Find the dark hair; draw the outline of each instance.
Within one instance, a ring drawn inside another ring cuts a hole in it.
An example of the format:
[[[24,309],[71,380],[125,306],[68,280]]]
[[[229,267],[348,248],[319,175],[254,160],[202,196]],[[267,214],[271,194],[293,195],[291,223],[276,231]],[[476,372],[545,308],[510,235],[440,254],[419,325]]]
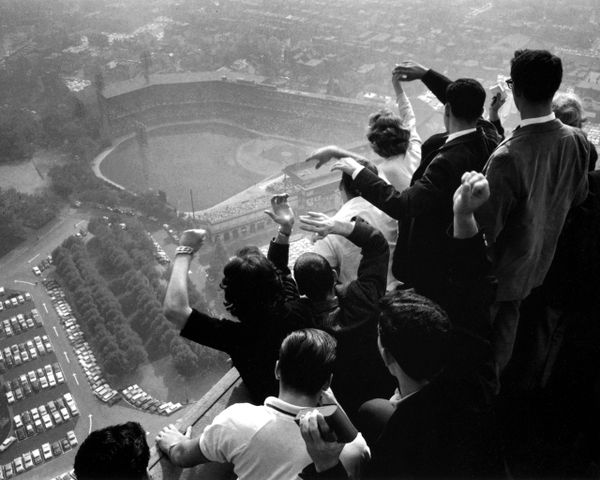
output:
[[[78,480],[141,480],[147,478],[147,469],[150,457],[150,451],[146,439],[146,432],[138,422],[128,422],[123,424],[110,426],[93,432],[83,441],[76,454],[74,464],[75,474]]]
[[[375,153],[384,158],[387,158],[406,153],[410,136],[410,130],[403,127],[400,117],[388,109],[383,109],[369,116],[367,138],[371,145]]]
[[[340,186],[346,193],[350,197],[355,197],[360,196],[360,192],[356,189],[352,187],[353,180],[351,176],[346,173],[343,173],[340,182]],[[376,175],[378,175],[378,170],[376,166],[371,162],[362,159],[358,159],[357,162]]]
[[[322,255],[312,252],[307,252],[300,255],[296,261],[294,267],[294,276],[300,293],[305,295],[310,299],[314,301],[324,300],[331,290],[334,284],[334,277],[333,270],[328,261]]]
[[[394,358],[407,375],[416,380],[431,379],[442,369],[445,363],[450,322],[446,312],[434,302],[427,298],[410,291],[393,291],[384,296],[380,301],[379,332],[381,344]]]
[[[446,92],[446,99],[451,108],[452,113],[456,118],[467,121],[473,121],[479,118],[482,114],[486,96],[485,88],[476,80],[468,78],[460,78],[448,85]]]
[[[298,392],[310,395],[317,393],[327,381],[332,373],[336,357],[336,351],[337,341],[329,334],[319,329],[302,329],[290,333],[282,342],[279,355],[279,366],[282,383]]]
[[[541,102],[551,100],[561,84],[563,71],[561,59],[545,50],[516,50],[511,61],[511,77],[515,90],[522,94],[526,99],[532,102]]]
[[[227,262],[224,268],[224,277],[220,285],[224,292],[224,303],[228,311],[242,321],[255,319],[261,315],[272,311],[281,299],[282,283],[275,267],[259,250],[251,247],[245,247]]]

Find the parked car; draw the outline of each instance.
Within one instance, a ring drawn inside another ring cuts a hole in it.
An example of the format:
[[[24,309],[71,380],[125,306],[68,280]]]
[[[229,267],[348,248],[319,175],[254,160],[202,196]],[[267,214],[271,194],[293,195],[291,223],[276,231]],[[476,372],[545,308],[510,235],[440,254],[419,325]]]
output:
[[[52,450],[52,452],[54,456],[58,456],[62,454],[62,449],[59,442],[57,441],[56,441],[51,444]]]
[[[44,443],[42,446],[42,451],[45,462],[46,461],[51,460],[49,459],[53,458],[53,454],[51,448],[50,443]]]
[[[67,438],[72,447],[79,445],[74,431],[72,430],[67,432]]]
[[[43,462],[43,460],[41,454],[40,449],[34,449],[36,450],[32,450],[31,454],[32,454],[34,464],[37,465]]]
[[[17,441],[17,440],[18,439],[13,436],[8,436],[0,445],[0,452],[3,452],[7,450],[13,443]]]

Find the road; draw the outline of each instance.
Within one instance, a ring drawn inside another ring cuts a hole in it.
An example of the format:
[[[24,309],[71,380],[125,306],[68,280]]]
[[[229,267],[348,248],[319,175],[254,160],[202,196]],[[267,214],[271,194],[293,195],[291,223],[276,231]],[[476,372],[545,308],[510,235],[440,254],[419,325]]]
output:
[[[80,411],[80,415],[75,422],[70,421],[55,429],[16,444],[0,455],[0,464],[5,464],[18,454],[40,447],[42,443],[64,436],[67,430],[74,429],[80,443],[85,439],[91,430],[131,420],[140,422],[149,433],[148,440],[151,445],[155,436],[164,425],[175,422],[187,409],[181,410],[171,417],[163,417],[136,410],[121,402],[111,407],[99,401],[93,394],[88,384],[84,373],[76,359],[71,346],[65,337],[63,328],[53,307],[50,299],[41,283],[34,284],[41,279],[33,274],[31,268],[48,255],[70,235],[85,227],[87,220],[85,213],[71,209],[63,211],[59,219],[42,230],[39,235],[40,240],[32,239],[0,259],[0,286],[31,292],[34,303],[43,320],[45,331],[54,347],[56,358],[51,362],[59,362],[64,373],[66,384],[43,392],[43,398],[36,394],[11,406],[11,416],[58,397],[57,393],[71,392]],[[43,464],[17,477],[26,480],[47,480],[72,468],[75,450],[71,450],[58,458]],[[14,378],[15,369],[9,369],[6,375],[2,376],[2,380]],[[31,370],[24,365],[19,368],[18,372]],[[40,335],[41,329],[34,329],[34,335]]]

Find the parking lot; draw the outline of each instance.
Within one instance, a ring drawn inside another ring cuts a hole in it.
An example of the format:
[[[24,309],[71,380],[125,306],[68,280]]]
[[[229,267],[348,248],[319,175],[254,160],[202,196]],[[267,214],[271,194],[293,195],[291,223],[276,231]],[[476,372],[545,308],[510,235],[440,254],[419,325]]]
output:
[[[76,443],[67,441],[67,432],[74,430],[79,418],[77,406],[72,402],[73,411],[66,402],[65,397],[70,391],[52,341],[53,333],[46,330],[42,318],[29,294],[8,289],[0,292],[3,308],[0,314],[0,365],[2,384],[1,394],[8,398],[11,424],[10,436],[18,439],[0,454],[0,467],[5,475],[20,469],[22,464],[35,469],[44,464],[43,445],[49,443],[54,453],[46,455],[47,462],[56,457],[71,450]],[[11,298],[18,298],[17,306],[10,302]],[[33,450],[35,459],[29,455]],[[77,410],[77,415],[73,416],[73,412]]]

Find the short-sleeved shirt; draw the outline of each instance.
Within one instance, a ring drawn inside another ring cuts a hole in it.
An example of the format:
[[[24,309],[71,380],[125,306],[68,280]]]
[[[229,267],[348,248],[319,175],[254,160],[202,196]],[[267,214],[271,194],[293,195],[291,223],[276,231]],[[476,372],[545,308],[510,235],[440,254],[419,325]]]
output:
[[[240,480],[250,479],[273,480],[298,479],[298,474],[313,461],[307,453],[305,443],[301,436],[299,427],[294,420],[297,414],[303,407],[296,406],[274,397],[268,397],[263,406],[257,406],[247,403],[234,404],[223,411],[215,418],[212,424],[206,427],[200,438],[199,443],[202,453],[208,460],[223,463],[227,462],[234,464],[234,471]],[[352,461],[361,456],[368,458],[369,450],[363,438],[360,434],[352,443],[345,446],[340,457],[342,462],[352,469]]]

